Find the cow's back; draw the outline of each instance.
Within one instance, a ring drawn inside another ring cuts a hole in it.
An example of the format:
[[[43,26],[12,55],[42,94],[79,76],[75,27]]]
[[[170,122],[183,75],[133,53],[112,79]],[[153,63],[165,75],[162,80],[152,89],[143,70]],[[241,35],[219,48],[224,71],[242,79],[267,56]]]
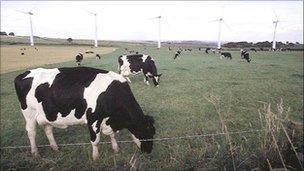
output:
[[[65,127],[69,125],[84,123],[86,122],[85,117],[85,112],[90,102],[95,100],[94,97],[98,95],[98,87],[105,87],[103,91],[105,91],[107,85],[111,83],[113,79],[125,79],[112,71],[110,75],[108,71],[85,67],[80,67],[76,68],[41,69],[30,70],[16,77],[15,84],[17,95],[23,110],[29,106],[37,111],[37,122],[41,124],[53,122],[54,126],[61,127]],[[97,76],[98,78],[97,82],[102,85],[99,85],[90,86],[92,82],[96,81]],[[85,89],[90,90],[85,98]]]

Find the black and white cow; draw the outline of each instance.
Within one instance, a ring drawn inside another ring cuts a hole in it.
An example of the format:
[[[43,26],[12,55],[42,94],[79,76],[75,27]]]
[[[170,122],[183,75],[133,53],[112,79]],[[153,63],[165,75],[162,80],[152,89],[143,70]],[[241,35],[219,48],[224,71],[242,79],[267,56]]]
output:
[[[221,60],[222,58],[223,57],[224,57],[231,60],[232,58],[231,53],[227,52],[223,52],[219,53],[221,54]]]
[[[177,50],[175,54],[173,59],[175,60],[175,59],[181,55],[181,50]]]
[[[209,52],[210,48],[206,48],[205,53],[209,54]]]
[[[93,148],[91,153],[95,161],[99,155],[97,146],[100,140],[100,134],[102,133],[111,137],[112,148],[116,151],[120,150],[115,139],[115,132],[124,128],[129,130],[136,145],[144,152],[151,153],[153,146],[153,137],[155,133],[154,122],[153,117],[144,114],[141,108],[135,98],[125,78],[116,73],[109,71],[86,67],[76,67],[74,68],[59,68],[49,69],[39,68],[27,71],[17,76],[14,81],[16,91],[21,107],[22,113],[26,121],[26,128],[31,146],[31,151],[33,155],[38,155],[38,151],[35,139],[36,133],[36,125],[42,125],[49,142],[52,149],[59,150],[51,130],[55,127],[64,129],[71,125],[82,124],[86,124],[89,130],[91,143]]]
[[[244,50],[241,49],[241,58],[244,59],[249,63],[250,63],[251,59],[250,59],[248,51]]]
[[[98,54],[96,54],[96,59],[101,59],[101,56]]]
[[[135,75],[139,74],[139,73],[143,72],[144,76],[145,76],[144,81],[148,86],[149,84],[148,78],[151,77],[155,86],[159,86],[159,79],[162,74],[157,74],[157,69],[153,58],[148,55],[142,54],[133,54],[131,55],[122,55],[118,57],[118,69],[119,73],[123,76],[131,83],[130,79],[128,77],[130,74]]]
[[[83,59],[83,55],[84,54],[80,53],[76,55],[76,58],[75,56],[77,66],[80,66]]]

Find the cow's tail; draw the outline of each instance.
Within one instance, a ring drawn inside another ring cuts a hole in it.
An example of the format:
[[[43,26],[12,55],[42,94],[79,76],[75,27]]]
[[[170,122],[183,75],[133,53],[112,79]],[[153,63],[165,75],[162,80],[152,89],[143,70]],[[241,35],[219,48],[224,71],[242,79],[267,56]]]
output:
[[[32,84],[33,78],[24,78],[31,72],[29,71],[24,72],[24,73],[17,76],[14,81],[15,88],[17,96],[23,110],[27,108],[26,100],[26,96],[30,89]]]

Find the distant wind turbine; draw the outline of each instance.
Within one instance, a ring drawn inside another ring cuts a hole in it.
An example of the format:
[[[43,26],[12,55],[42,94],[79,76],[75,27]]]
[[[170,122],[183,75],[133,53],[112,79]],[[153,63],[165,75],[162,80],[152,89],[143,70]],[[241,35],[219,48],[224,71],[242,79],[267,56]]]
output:
[[[275,50],[276,48],[276,39],[275,38],[276,34],[276,30],[279,22],[284,22],[283,21],[279,21],[278,18],[278,17],[275,12],[274,10],[274,12],[276,19],[277,20],[273,21],[273,24],[275,24],[274,29],[273,40],[272,49]]]
[[[222,23],[226,25],[226,27],[230,29],[230,28],[226,23],[222,17],[220,18],[215,20],[209,21],[212,22],[218,22],[219,23],[218,36],[218,41],[217,48],[220,49],[221,49],[221,35]]]
[[[98,43],[97,38],[98,40],[97,35],[97,13],[94,13],[86,10],[87,12],[93,15],[94,15],[95,23],[95,35],[94,46],[97,47],[98,47]]]
[[[161,20],[162,16],[156,16],[158,17],[154,17],[150,19],[158,19],[158,23],[159,21],[158,26],[158,46],[157,46],[159,50],[161,47]]]
[[[32,17],[33,13],[31,11],[27,12],[21,11],[17,11],[25,14],[28,14],[29,15],[30,23],[30,29],[31,33],[30,38],[30,45],[33,46],[34,46],[33,30],[31,15]]]

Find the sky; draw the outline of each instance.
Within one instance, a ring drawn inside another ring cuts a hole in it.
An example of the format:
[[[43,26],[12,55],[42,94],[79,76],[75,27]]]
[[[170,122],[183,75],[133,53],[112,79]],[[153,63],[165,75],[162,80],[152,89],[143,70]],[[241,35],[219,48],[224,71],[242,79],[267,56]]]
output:
[[[286,41],[303,43],[303,1],[1,1],[1,31],[9,32],[13,32],[17,35],[22,35],[26,36],[30,35],[30,27],[29,16],[19,11],[32,11],[33,31],[35,36],[59,38],[88,39],[94,39],[95,35],[95,23],[94,16],[87,11],[97,13],[98,40],[158,40],[158,20],[152,18],[161,15],[161,40],[188,40],[211,41],[217,41],[219,29],[219,22],[211,22],[221,17],[225,20],[221,28],[221,37],[222,41],[246,41],[250,42],[267,41],[272,41],[273,38],[274,26],[273,22],[277,16],[280,21],[277,28],[276,40],[286,42]]]

